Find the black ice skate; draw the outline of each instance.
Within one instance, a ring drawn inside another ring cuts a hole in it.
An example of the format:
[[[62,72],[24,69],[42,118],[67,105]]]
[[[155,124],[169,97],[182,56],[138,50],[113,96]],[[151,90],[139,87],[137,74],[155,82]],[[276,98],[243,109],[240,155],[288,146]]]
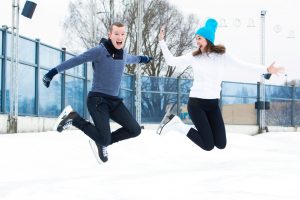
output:
[[[99,164],[102,164],[108,161],[108,158],[107,147],[102,145],[96,144],[93,140],[89,140],[89,143],[93,153],[96,159]]]
[[[60,115],[59,115],[55,124],[53,127],[53,130],[60,132],[61,132],[66,129],[70,127],[72,124],[73,119],[76,117],[77,113],[73,111],[72,107],[69,105],[65,107],[65,108]]]

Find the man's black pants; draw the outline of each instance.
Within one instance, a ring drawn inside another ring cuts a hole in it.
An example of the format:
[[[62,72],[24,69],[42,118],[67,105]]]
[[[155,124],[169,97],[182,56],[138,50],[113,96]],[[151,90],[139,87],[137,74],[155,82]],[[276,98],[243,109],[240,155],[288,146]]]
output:
[[[119,141],[135,137],[141,133],[141,129],[139,125],[132,115],[125,106],[122,101],[122,99],[114,99],[103,97],[98,96],[94,97],[88,97],[87,104],[88,110],[93,120],[94,124],[87,121],[80,117],[79,117],[73,121],[73,125],[81,130],[98,144],[105,146],[107,146]],[[109,120],[111,119],[122,126],[114,132],[111,132]]]

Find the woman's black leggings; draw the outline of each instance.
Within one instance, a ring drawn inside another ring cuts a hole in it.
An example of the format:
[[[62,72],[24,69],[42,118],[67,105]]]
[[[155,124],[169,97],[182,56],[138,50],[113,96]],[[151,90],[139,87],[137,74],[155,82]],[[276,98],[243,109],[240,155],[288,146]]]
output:
[[[218,149],[224,149],[226,145],[226,135],[225,128],[221,112],[219,106],[219,99],[209,99],[189,98],[188,105],[188,112],[191,119],[197,130],[191,128],[187,135],[187,137],[200,147],[205,150],[209,151],[213,149],[215,145]]]

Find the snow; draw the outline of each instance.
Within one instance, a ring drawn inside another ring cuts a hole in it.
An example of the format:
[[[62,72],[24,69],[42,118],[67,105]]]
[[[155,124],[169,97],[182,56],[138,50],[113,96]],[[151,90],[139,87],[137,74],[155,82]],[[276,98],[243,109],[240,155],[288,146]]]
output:
[[[144,130],[139,137],[114,144],[108,147],[109,161],[103,165],[99,165],[92,154],[87,137],[79,131],[74,130],[61,133],[54,132],[14,134],[0,134],[0,200],[58,200],[62,199],[83,200],[195,200],[203,199],[208,200],[227,200],[296,200],[300,199],[299,183],[300,179],[300,134],[288,132],[274,132],[253,136],[234,133],[228,133],[228,143],[226,149],[222,150],[215,149],[209,152],[202,150],[185,137],[175,132],[171,132],[164,136],[157,135],[154,130]]]

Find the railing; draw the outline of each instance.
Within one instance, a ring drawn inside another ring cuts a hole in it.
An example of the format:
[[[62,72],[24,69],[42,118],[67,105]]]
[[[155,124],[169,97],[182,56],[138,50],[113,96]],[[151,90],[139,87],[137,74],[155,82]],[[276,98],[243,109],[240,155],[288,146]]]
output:
[[[42,43],[38,40],[32,40],[21,36],[20,42],[19,83],[19,115],[26,115],[52,117],[56,117],[66,104],[70,104],[83,116],[88,117],[85,101],[87,93],[91,87],[92,69],[88,63],[69,70],[56,76],[51,83],[51,87],[47,89],[41,84],[41,77],[51,68],[73,56],[64,49],[58,49]],[[142,76],[141,93],[142,91],[142,106],[141,118],[143,123],[158,123],[164,115],[167,106],[175,104],[175,111],[185,122],[189,123],[190,121],[186,106],[188,101],[190,87],[192,86],[192,80],[172,78]],[[258,125],[261,117],[257,109],[255,109],[255,102],[260,101],[259,92],[260,84],[228,82],[223,82],[220,103],[225,123],[232,124]],[[266,125],[292,126],[300,126],[300,87],[284,86],[265,85],[265,101],[270,102],[270,109],[265,111],[265,119]],[[5,29],[1,29],[0,36],[0,66],[1,72],[0,81],[1,85],[0,90],[0,113],[9,113],[9,97],[10,93],[9,84],[10,54],[9,38],[10,33]],[[131,113],[135,114],[135,87],[134,89],[135,76],[130,74],[124,74],[122,80],[120,94]]]

